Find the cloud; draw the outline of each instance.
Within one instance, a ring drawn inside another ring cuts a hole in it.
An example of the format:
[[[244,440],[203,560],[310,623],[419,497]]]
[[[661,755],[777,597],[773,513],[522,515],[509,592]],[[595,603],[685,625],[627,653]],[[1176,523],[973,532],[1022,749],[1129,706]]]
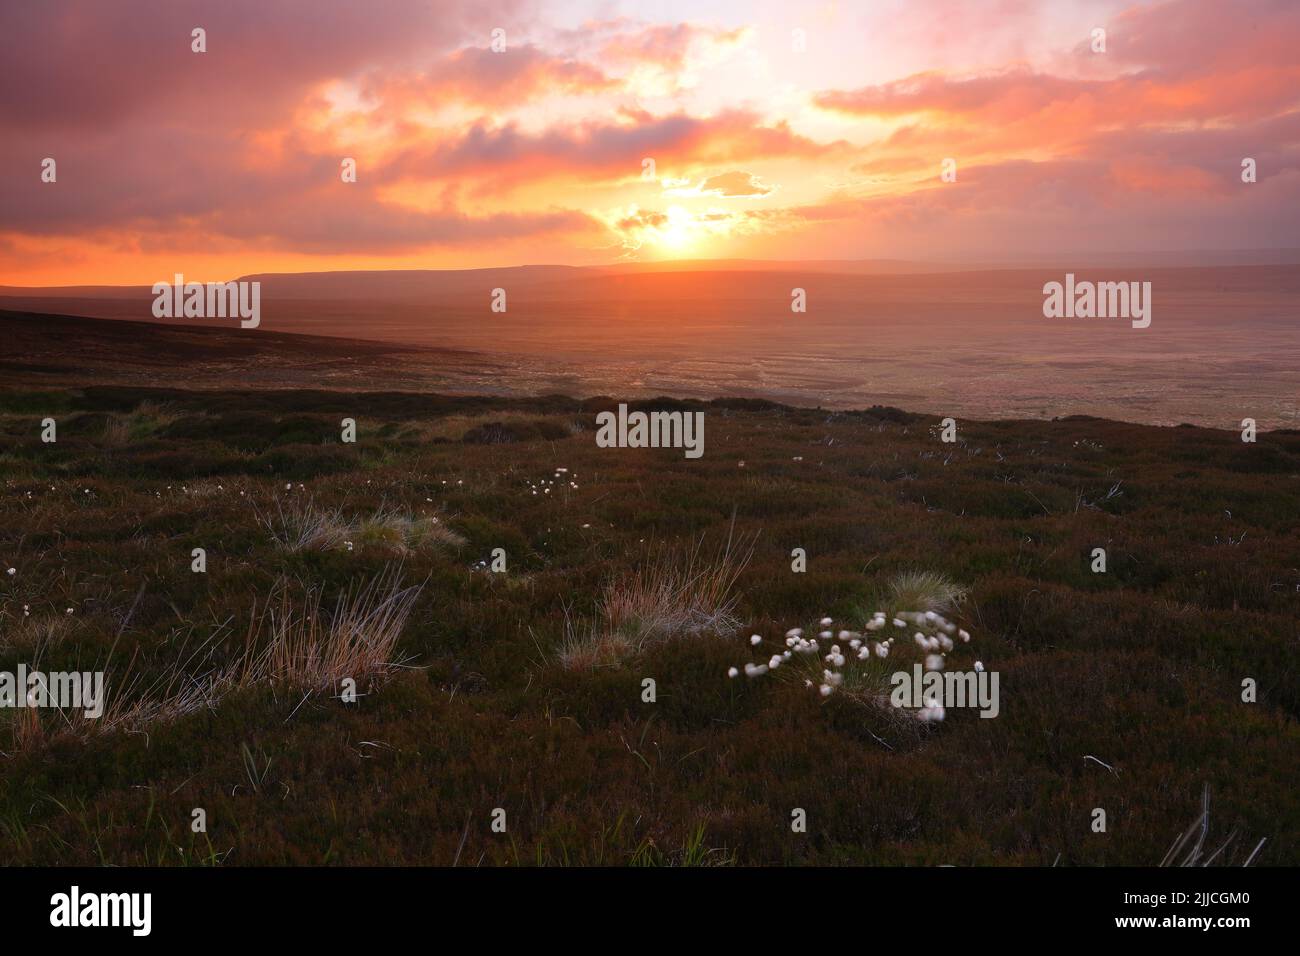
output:
[[[731,198],[753,198],[765,196],[772,192],[774,188],[761,182],[757,177],[745,172],[735,171],[706,178],[700,185],[699,190],[700,194]]]
[[[1145,214],[1153,221],[1192,218],[1172,215],[1162,204],[1176,198],[1211,223],[1242,207],[1241,162],[1248,155],[1260,163],[1260,182],[1295,171],[1300,150],[1300,63],[1291,52],[1300,41],[1300,7],[1263,1],[1243,3],[1226,17],[1222,5],[1200,0],[1177,0],[1131,9],[1107,21],[1107,53],[1094,55],[1086,45],[1058,61],[1059,75],[1020,64],[971,76],[931,71],[857,89],[820,91],[811,102],[829,113],[881,122],[888,132],[864,150],[851,171],[867,178],[850,199],[873,200],[873,210],[915,217],[925,209],[969,217],[982,208],[992,221],[1012,216],[1017,206],[1026,222],[1048,207],[1068,216],[1074,199],[1121,214],[1130,227]],[[936,189],[942,159],[952,157],[960,169],[955,189]],[[1014,169],[1014,184],[1003,176]]]
[[[1242,0],[1228,17],[1218,0],[1174,0],[1127,11],[1108,24],[1106,53],[1094,54],[1085,42],[1058,66],[1069,72],[1050,73],[1019,65],[964,76],[928,70],[895,81],[847,90],[822,90],[811,101],[822,109],[859,117],[926,117],[927,123],[983,127],[994,133],[1003,125],[1033,123],[1039,129],[1071,125],[1082,134],[1123,125],[1257,119],[1295,108],[1300,81],[1300,63],[1293,53],[1300,40],[1300,5],[1274,0]]]
[[[1107,228],[1162,246],[1194,235],[1202,246],[1229,240],[1294,243],[1294,196],[1300,168],[1300,5],[1288,0],[1105,2],[1080,21],[1071,5],[1001,0],[993,8],[920,0],[883,19],[858,10],[812,37],[824,57],[774,56],[763,15],[753,27],[615,19],[585,21],[545,0],[451,0],[357,4],[340,0],[120,0],[0,4],[0,248],[19,251],[11,277],[63,242],[93,263],[97,251],[206,248],[246,252],[250,272],[272,255],[384,255],[474,249],[490,262],[541,239],[563,260],[590,257],[602,246],[655,241],[724,256],[737,238],[774,240],[769,252],[793,258],[898,241],[985,248],[992,242],[1100,241]],[[858,64],[845,58],[850,24],[874,24],[888,55]],[[1107,53],[1093,54],[1085,41],[1094,18],[1107,28]],[[501,23],[509,34],[507,53],[488,50],[489,30]],[[190,53],[190,30],[207,29],[208,53]],[[1242,158],[1257,160],[1259,183],[1240,183]],[[40,182],[40,161],[57,159],[58,184]],[[342,157],[357,159],[358,182],[339,181]],[[940,162],[957,160],[958,182],[939,182]],[[657,182],[641,178],[645,158],[655,161]]]
[[[46,3],[0,3],[0,59],[7,76],[23,80],[0,84],[0,130],[52,128],[105,129],[144,115],[153,121],[184,124],[222,122],[251,127],[282,118],[316,83],[357,73],[382,62],[391,66],[416,56],[432,46],[450,47],[481,32],[483,22],[498,22],[512,16],[521,4],[515,0],[442,0],[436,3],[354,3],[347,0],[222,0],[132,0],[128,3],[104,3],[97,0],[51,0]],[[199,25],[207,31],[207,53],[191,53],[191,30]]]
[[[618,83],[593,65],[574,59],[550,55],[534,45],[526,44],[498,53],[489,48],[467,47],[451,53],[423,72],[395,76],[388,74],[370,77],[360,86],[364,96],[379,103],[384,110],[405,110],[417,105],[439,107],[451,102],[492,108],[519,104],[554,95],[600,93],[616,88]]]
[[[694,26],[685,22],[650,26],[618,33],[602,43],[598,59],[618,65],[649,64],[667,73],[680,72],[687,68],[692,57],[707,58],[730,50],[745,42],[749,35],[749,28],[725,29]]]
[[[592,174],[612,180],[640,176],[643,158],[654,159],[659,170],[757,158],[822,156],[844,148],[843,142],[822,143],[795,133],[787,123],[765,124],[759,115],[747,110],[729,110],[710,117],[697,117],[681,112],[656,117],[643,112],[624,115],[620,121],[598,120],[529,133],[513,121],[495,127],[484,120],[475,123],[460,138],[432,143],[419,143],[397,153],[382,169],[383,176],[431,177],[464,174],[468,175],[589,178]]]

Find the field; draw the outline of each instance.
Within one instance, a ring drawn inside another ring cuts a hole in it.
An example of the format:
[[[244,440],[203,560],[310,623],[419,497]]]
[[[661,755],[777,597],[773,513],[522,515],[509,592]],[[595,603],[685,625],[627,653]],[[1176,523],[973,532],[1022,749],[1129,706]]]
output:
[[[296,378],[309,387],[354,387],[346,380],[370,374],[370,357],[387,346],[385,379],[406,390],[526,396],[541,394],[759,398],[790,405],[853,409],[883,403],[944,418],[1048,418],[1083,413],[1120,421],[1232,428],[1249,415],[1263,428],[1296,428],[1300,418],[1294,384],[1300,361],[1300,331],[1293,320],[1300,270],[1295,264],[1166,268],[1130,263],[1117,270],[1075,267],[879,275],[823,271],[815,263],[761,271],[717,268],[664,272],[542,267],[432,272],[261,276],[264,312],[256,336],[225,330],[222,355],[234,364],[245,347],[258,355],[240,370],[242,384],[285,386],[263,378],[265,352],[301,352],[301,348],[270,346],[273,333],[315,337],[313,347],[328,359],[295,365]],[[1044,319],[1042,286],[1068,273],[1153,282],[1153,324],[1139,331],[1122,320]],[[152,321],[149,289],[68,291],[0,289],[0,308]],[[109,351],[116,370],[123,355],[154,348],[156,325],[137,326],[129,344]],[[204,363],[191,341],[187,359],[172,366],[150,359],[150,375],[185,375]],[[488,312],[490,289],[509,292],[507,313]],[[808,312],[791,313],[791,289],[806,289]],[[356,368],[336,340],[352,339]],[[50,335],[44,344],[59,349],[62,336]],[[101,329],[100,344],[114,334]]]
[[[958,421],[956,442],[941,442],[938,419],[889,408],[835,412],[743,399],[647,401],[633,407],[704,411],[707,453],[693,462],[676,450],[597,448],[594,416],[616,400],[439,395],[432,392],[276,389],[269,373],[255,389],[204,379],[197,388],[95,383],[50,361],[8,373],[0,412],[0,669],[106,670],[110,702],[103,720],[6,708],[0,716],[0,854],[11,864],[915,864],[1134,865],[1159,863],[1212,788],[1211,843],[1239,834],[1217,862],[1240,862],[1264,838],[1260,865],[1300,863],[1300,796],[1294,785],[1300,709],[1300,431],[1265,431],[1254,444],[1227,430],[1133,425],[1079,417],[1040,421]],[[967,589],[950,613],[973,637],[960,656],[1001,674],[1000,716],[950,709],[942,723],[906,720],[863,693],[822,696],[786,668],[757,679],[727,678],[728,668],[767,658],[792,626],[860,629],[902,574],[931,571]],[[356,443],[340,441],[342,419],[356,420]],[[1095,547],[1107,549],[1106,573],[1091,570]],[[44,418],[56,420],[57,442],[41,441]],[[807,572],[791,571],[794,548],[806,550]],[[807,832],[792,832],[793,810],[806,811]],[[93,354],[70,335],[67,356]],[[1106,832],[1094,832],[1094,809],[1106,810]]]

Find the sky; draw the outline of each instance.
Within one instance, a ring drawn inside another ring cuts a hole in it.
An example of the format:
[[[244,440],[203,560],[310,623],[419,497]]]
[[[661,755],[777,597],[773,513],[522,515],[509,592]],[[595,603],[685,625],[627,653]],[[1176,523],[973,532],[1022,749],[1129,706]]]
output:
[[[1256,249],[1300,246],[1300,4],[1291,0],[964,0],[861,0],[857,2],[618,2],[243,0],[47,0],[0,4],[0,285],[152,284],[181,273],[194,282],[261,272],[482,267],[536,263],[590,264],[680,258],[1008,260],[1043,251]],[[193,52],[193,29],[205,30],[206,52]],[[355,160],[355,182],[344,182],[343,160]],[[1254,160],[1255,182],[1242,182],[1246,158]],[[46,159],[54,159],[54,182],[43,181]]]

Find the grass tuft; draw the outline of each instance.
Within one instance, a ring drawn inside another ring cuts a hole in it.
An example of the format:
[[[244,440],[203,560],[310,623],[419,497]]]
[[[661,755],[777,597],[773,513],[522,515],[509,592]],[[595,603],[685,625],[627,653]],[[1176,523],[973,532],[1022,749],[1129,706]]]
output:
[[[726,636],[734,633],[742,624],[736,614],[738,598],[735,584],[752,556],[753,539],[738,540],[729,535],[725,543],[714,553],[705,553],[703,537],[686,549],[662,547],[652,552],[650,558],[629,573],[605,585],[599,602],[597,618],[584,634],[576,630],[571,621],[566,621],[566,636],[559,655],[564,666],[577,670],[612,665],[652,644],[683,636]]]
[[[904,572],[894,578],[890,586],[894,608],[928,612],[952,611],[965,597],[968,589],[957,584],[941,572],[929,571]]]
[[[258,684],[287,685],[298,689],[321,690],[336,688],[347,677],[358,683],[375,683],[402,665],[396,654],[396,645],[422,587],[401,585],[399,568],[391,567],[376,578],[342,593],[329,613],[323,611],[320,590],[311,589],[301,609],[295,606],[285,585],[279,587],[250,627],[242,657],[228,681],[236,688]]]
[[[348,526],[338,509],[320,509],[311,501],[298,500],[286,507],[283,501],[277,498],[275,502],[275,514],[258,517],[277,546],[289,552],[320,551],[341,547],[347,538]]]

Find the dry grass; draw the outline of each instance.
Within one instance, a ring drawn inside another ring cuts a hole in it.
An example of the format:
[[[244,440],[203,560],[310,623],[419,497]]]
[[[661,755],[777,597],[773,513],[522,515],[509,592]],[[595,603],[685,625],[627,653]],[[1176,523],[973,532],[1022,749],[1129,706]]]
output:
[[[456,549],[465,545],[465,539],[435,516],[416,517],[396,510],[381,510],[370,516],[351,521],[346,520],[339,509],[320,509],[311,501],[299,501],[287,507],[277,500],[275,514],[260,519],[278,546],[288,551],[330,550],[343,547],[380,551],[398,558],[415,552],[441,548]]]
[[[24,616],[14,624],[6,626],[0,633],[0,648],[30,649],[61,644],[74,632],[74,619],[67,616],[56,615]]]
[[[727,635],[739,628],[741,623],[735,614],[737,598],[734,588],[752,553],[752,544],[738,546],[730,537],[715,555],[704,554],[702,538],[686,550],[661,549],[631,574],[606,586],[601,599],[601,611],[611,630],[629,636],[637,645],[681,635]]]
[[[244,653],[229,679],[233,686],[244,687],[257,684],[282,685],[311,690],[335,689],[346,677],[358,683],[377,681],[402,665],[396,656],[396,645],[422,587],[401,585],[399,569],[391,568],[369,582],[341,593],[330,613],[322,613],[321,592],[312,589],[300,609],[294,605],[286,587],[280,586],[268,601],[262,615],[253,619],[246,637]]]
[[[182,639],[180,653],[173,663],[158,670],[157,675],[146,683],[139,655],[134,655],[118,673],[112,665],[116,641],[103,660],[81,670],[91,673],[103,672],[103,697],[99,717],[87,716],[84,709],[56,707],[26,708],[15,711],[11,725],[12,753],[36,750],[53,741],[69,738],[85,741],[97,736],[114,732],[145,733],[148,726],[192,713],[215,704],[227,682],[221,674],[210,668],[195,674],[192,670],[206,659],[212,644],[211,637],[189,653],[185,653],[186,639]],[[41,670],[41,659],[45,644],[39,644],[35,649],[29,670]]]
[[[1240,834],[1234,828],[1216,850],[1207,854],[1206,842],[1209,831],[1210,801],[1210,786],[1206,784],[1202,793],[1202,807],[1200,813],[1189,826],[1175,841],[1161,862],[1161,867],[1210,867],[1217,862],[1221,865],[1229,865],[1229,859],[1236,851],[1235,843]],[[1245,867],[1252,866],[1267,840],[1260,839],[1241,865]]]
[[[125,446],[131,437],[131,428],[127,415],[113,415],[106,421],[103,428],[102,437],[106,443],[115,446]]]
[[[287,551],[294,552],[313,550],[327,550],[342,546],[347,538],[349,527],[339,510],[317,508],[313,502],[306,500],[297,500],[287,507],[282,500],[276,499],[274,515],[259,516],[259,520],[269,533],[276,545]]]
[[[11,726],[13,752],[25,752],[38,749],[46,742],[46,732],[40,716],[40,712],[35,709],[24,708],[15,711]]]
[[[87,717],[83,710],[17,708],[10,723],[14,752],[33,751],[54,740],[70,737],[84,740],[110,732],[146,733],[148,727],[216,706],[229,692],[257,686],[287,687],[320,692],[338,687],[345,677],[370,687],[404,663],[397,658],[396,645],[422,587],[401,585],[400,568],[390,568],[373,579],[343,592],[328,612],[323,612],[320,591],[311,589],[299,607],[283,582],[274,590],[260,614],[253,612],[242,651],[232,665],[219,669],[207,666],[220,629],[187,654],[182,640],[180,654],[147,683],[142,679],[139,659],[133,656],[119,676],[111,672],[112,649],[106,661],[90,669],[105,672],[103,711],[99,717]],[[41,647],[37,647],[31,669],[40,670]]]
[[[893,599],[893,607],[897,609],[925,612],[929,611],[938,612],[951,610],[965,598],[968,589],[957,584],[940,572],[928,571],[914,571],[898,575],[891,583],[890,589]]]
[[[149,401],[141,402],[131,413],[112,415],[105,424],[102,437],[109,444],[119,446],[154,435],[181,417],[176,411],[166,404]]]
[[[632,655],[635,649],[633,642],[623,634],[603,632],[593,627],[586,634],[568,630],[557,652],[557,658],[563,667],[570,670],[586,671],[606,667],[617,667],[625,657]]]
[[[397,556],[438,548],[458,549],[466,543],[464,538],[446,525],[436,516],[416,517],[393,511],[381,511],[373,516],[359,520],[347,532],[356,547],[382,550]]]
[[[563,665],[576,670],[611,665],[651,644],[682,636],[725,636],[736,632],[741,623],[735,612],[738,598],[734,586],[752,556],[753,540],[738,541],[729,534],[725,543],[713,554],[705,553],[703,537],[687,549],[661,548],[653,552],[648,560],[631,573],[604,586],[596,620],[585,633],[580,633],[569,620],[559,657]]]

